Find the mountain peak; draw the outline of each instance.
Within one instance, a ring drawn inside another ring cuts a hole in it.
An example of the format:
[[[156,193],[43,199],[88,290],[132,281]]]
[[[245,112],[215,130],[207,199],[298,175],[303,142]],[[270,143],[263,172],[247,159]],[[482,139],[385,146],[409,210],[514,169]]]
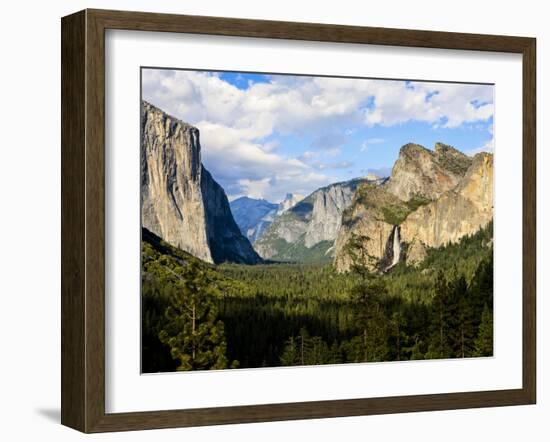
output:
[[[304,198],[304,196],[299,194],[289,193],[287,193],[284,199],[279,203],[279,207],[276,214],[280,214],[292,208],[293,207]]]
[[[471,163],[472,159],[451,146],[439,142],[434,146],[436,150],[432,151],[418,144],[410,143],[403,146],[400,150],[399,156],[393,167],[391,176],[386,186],[388,190],[403,201],[407,201],[417,195],[430,199],[436,199],[446,191],[455,187],[459,180],[463,177]]]
[[[433,155],[433,152],[428,149],[422,145],[410,142],[406,144],[401,147],[399,153],[399,157],[404,156],[408,156],[420,154],[429,155]]]
[[[231,203],[242,202],[252,202],[259,203],[274,204],[263,198],[255,198],[245,195],[234,199]]]
[[[447,153],[462,155],[466,155],[461,152],[452,146],[441,142],[436,142],[434,147],[434,151],[438,154],[449,154]]]
[[[471,158],[449,145],[437,143],[433,151],[411,143],[402,147],[388,182],[380,186],[364,185],[356,192],[351,206],[345,213],[335,246],[335,265],[338,271],[348,271],[352,262],[347,246],[353,235],[369,238],[366,245],[367,256],[376,258],[380,267],[404,258],[409,265],[417,263],[425,258],[427,248],[440,246],[459,241],[463,236],[473,234],[490,222],[493,215],[493,161],[492,154],[480,153]],[[402,250],[400,244],[406,244]]]
[[[246,263],[255,263],[261,261],[249,242],[241,233],[233,218],[225,192],[202,165],[200,154],[200,145],[198,129],[171,116],[143,100],[141,112],[141,218],[142,226],[171,244],[204,261],[217,263],[227,261]]]
[[[161,109],[145,100],[142,100],[142,114],[156,114],[163,122],[167,122],[171,125],[176,125],[180,126],[185,129],[194,129],[198,134],[199,130],[197,128],[186,122],[185,122],[178,118],[167,113]],[[142,119],[142,124],[144,123],[144,119]]]
[[[464,175],[472,163],[472,158],[463,153],[452,146],[439,142],[435,143],[435,154],[440,164],[447,170],[459,175]]]
[[[303,198],[303,196],[299,194],[290,193],[286,193],[284,200],[283,198],[283,202],[285,201],[289,201],[296,200],[296,198]]]

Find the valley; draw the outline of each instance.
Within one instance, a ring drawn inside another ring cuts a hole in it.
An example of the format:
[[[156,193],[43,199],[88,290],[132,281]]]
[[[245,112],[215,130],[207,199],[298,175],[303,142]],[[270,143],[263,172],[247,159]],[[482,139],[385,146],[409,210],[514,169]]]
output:
[[[143,101],[142,108],[142,372],[263,367],[492,356],[493,268],[492,202],[493,154],[481,153],[471,157],[450,146],[438,142],[432,150],[410,142],[402,147],[389,177],[367,176],[322,186],[309,194],[290,193],[278,203],[245,195],[231,200],[202,163],[199,130]]]

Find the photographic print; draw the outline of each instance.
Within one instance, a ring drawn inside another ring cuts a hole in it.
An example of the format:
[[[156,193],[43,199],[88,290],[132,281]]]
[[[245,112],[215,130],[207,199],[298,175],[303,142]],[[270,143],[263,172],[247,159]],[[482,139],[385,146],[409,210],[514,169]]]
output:
[[[493,163],[494,85],[395,79],[380,79],[155,68],[141,69],[141,369],[142,373],[485,357],[493,356]]]

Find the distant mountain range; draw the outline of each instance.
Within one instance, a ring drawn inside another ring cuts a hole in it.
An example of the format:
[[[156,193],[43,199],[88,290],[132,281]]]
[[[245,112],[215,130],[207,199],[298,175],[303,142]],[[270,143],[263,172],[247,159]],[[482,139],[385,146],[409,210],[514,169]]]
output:
[[[303,262],[333,262],[339,272],[349,270],[351,262],[347,246],[352,238],[362,238],[364,255],[376,259],[380,270],[387,270],[404,259],[410,266],[424,259],[427,248],[458,241],[462,236],[475,233],[492,220],[493,155],[481,153],[472,158],[445,144],[437,143],[433,151],[412,143],[403,146],[389,178],[362,177],[319,188],[306,197],[290,194],[279,204],[243,196],[229,203],[225,192],[201,163],[199,133],[198,129],[170,116],[148,103],[142,101],[141,179],[142,226],[167,242],[206,262],[219,263],[226,261],[253,264],[268,260]]]
[[[356,179],[345,182],[337,183],[318,189],[276,218],[265,232],[254,244],[255,250],[265,259],[292,261],[331,261],[333,244],[341,225],[342,214],[351,203],[357,187],[369,180],[363,179]]]
[[[236,222],[240,229],[242,234],[246,236],[252,244],[256,242],[264,233],[269,227],[276,217],[280,215],[292,207],[303,198],[303,195],[288,193],[283,201],[278,204],[272,203],[264,199],[256,199],[245,196],[233,200],[230,204],[231,210]]]

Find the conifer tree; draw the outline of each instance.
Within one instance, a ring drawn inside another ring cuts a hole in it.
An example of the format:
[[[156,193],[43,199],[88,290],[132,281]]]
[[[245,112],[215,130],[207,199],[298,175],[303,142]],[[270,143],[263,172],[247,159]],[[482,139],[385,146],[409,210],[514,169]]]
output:
[[[474,314],[471,296],[465,279],[462,275],[455,278],[451,283],[449,287],[448,310],[450,315],[449,319],[451,344],[453,351],[453,356],[461,358],[472,356],[474,343]]]
[[[480,325],[478,335],[475,341],[475,356],[493,356],[493,316],[492,312],[486,304],[483,311]]]
[[[406,323],[404,317],[401,311],[397,310],[392,314],[391,319],[391,335],[394,344],[393,349],[394,359],[398,361],[402,360],[404,356],[404,351],[406,351],[407,333],[406,335],[405,328]]]
[[[493,301],[493,254],[491,253],[488,258],[480,262],[473,276],[470,286],[470,291],[472,296],[474,312],[474,316],[477,320],[475,325],[478,326],[481,320],[483,312],[486,306],[492,311]]]
[[[426,357],[431,359],[442,358],[446,358],[451,356],[451,349],[449,343],[448,329],[449,315],[448,308],[449,288],[443,272],[440,269],[435,284],[435,293],[432,302],[432,321],[431,325],[432,331],[432,336]]]
[[[165,313],[166,321],[166,326],[159,334],[160,341],[170,347],[172,358],[179,362],[177,371],[213,369],[222,369],[227,368],[229,364],[226,355],[227,344],[226,344],[223,321],[217,320],[217,310],[215,304],[215,298],[219,296],[219,292],[207,275],[195,262],[188,262],[185,268],[183,277],[171,270],[171,272],[177,279],[175,283],[175,290],[170,299],[170,303]]]
[[[298,365],[299,361],[298,344],[294,336],[291,336],[286,342],[280,359],[281,361],[281,365],[286,366],[291,366]]]
[[[360,277],[359,281],[350,289],[350,299],[356,306],[354,310],[354,316],[357,328],[360,332],[359,336],[350,342],[357,362],[381,361],[385,359],[388,350],[387,345],[387,321],[380,301],[387,293],[386,284],[380,275],[376,273],[375,258],[367,253],[367,244],[370,238],[362,235],[353,235],[346,245],[347,251],[352,260],[351,271]]]

